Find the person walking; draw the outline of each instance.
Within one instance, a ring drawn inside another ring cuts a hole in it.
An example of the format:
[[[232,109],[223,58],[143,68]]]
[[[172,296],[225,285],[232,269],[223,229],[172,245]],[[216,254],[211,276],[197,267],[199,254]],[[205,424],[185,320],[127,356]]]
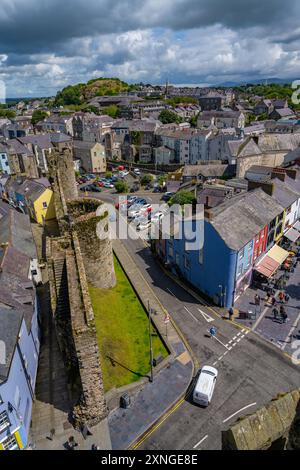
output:
[[[278,318],[279,311],[278,311],[277,307],[274,307],[272,313],[273,311],[274,320],[277,320]]]
[[[290,298],[289,294],[287,292],[285,295],[285,302],[288,303]]]
[[[282,304],[284,302],[285,296],[284,292],[280,291],[282,292],[280,292],[278,298],[279,296],[279,300]]]
[[[287,321],[287,315],[285,309],[283,305],[281,305],[280,308],[280,315],[282,322],[282,323],[286,323]]]

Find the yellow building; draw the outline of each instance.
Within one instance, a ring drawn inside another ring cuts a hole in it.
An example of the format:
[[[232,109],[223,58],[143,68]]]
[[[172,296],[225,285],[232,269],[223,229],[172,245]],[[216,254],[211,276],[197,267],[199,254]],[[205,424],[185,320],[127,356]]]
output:
[[[56,218],[54,203],[54,195],[51,187],[46,185],[37,180],[28,180],[30,179],[24,181],[20,188],[16,193],[16,197],[18,201],[19,206],[23,206],[24,209],[27,210],[33,220],[42,225],[46,221],[54,219]]]

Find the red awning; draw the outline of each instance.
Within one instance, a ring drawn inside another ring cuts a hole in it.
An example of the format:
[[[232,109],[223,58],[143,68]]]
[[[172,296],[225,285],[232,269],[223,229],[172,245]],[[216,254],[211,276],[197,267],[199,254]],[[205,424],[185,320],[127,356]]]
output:
[[[258,264],[255,268],[256,272],[257,271],[266,277],[269,278],[275,273],[278,268],[279,268],[280,264],[272,258],[270,256],[266,255]]]

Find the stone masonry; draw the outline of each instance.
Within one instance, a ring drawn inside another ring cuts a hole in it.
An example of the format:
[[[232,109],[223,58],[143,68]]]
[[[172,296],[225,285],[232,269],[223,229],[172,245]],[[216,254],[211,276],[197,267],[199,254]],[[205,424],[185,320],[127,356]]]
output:
[[[97,237],[96,232],[100,223],[100,230],[108,231],[108,213],[101,210],[101,203],[95,199],[78,199],[73,164],[70,152],[66,150],[60,154],[56,153],[49,155],[50,178],[54,192],[56,213],[61,237],[48,239],[47,244],[47,256],[52,313],[54,317],[58,341],[64,358],[73,391],[78,398],[70,417],[74,426],[79,429],[95,426],[107,417],[107,408],[105,400],[99,350],[97,340],[94,316],[89,294],[88,283],[101,288],[107,288],[115,285],[115,278],[112,247],[109,239],[101,240]]]
[[[281,450],[285,449],[290,450],[300,450],[300,388],[293,391],[279,396],[255,413],[239,420],[228,430],[222,432],[222,448],[225,450]]]

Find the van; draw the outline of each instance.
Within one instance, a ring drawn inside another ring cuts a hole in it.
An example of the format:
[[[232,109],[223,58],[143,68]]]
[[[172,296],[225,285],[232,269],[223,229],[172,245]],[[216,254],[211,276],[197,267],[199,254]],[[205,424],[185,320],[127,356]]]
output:
[[[196,384],[193,394],[193,401],[198,404],[206,407],[210,404],[213,394],[218,374],[217,369],[209,366],[204,366],[202,369]]]

